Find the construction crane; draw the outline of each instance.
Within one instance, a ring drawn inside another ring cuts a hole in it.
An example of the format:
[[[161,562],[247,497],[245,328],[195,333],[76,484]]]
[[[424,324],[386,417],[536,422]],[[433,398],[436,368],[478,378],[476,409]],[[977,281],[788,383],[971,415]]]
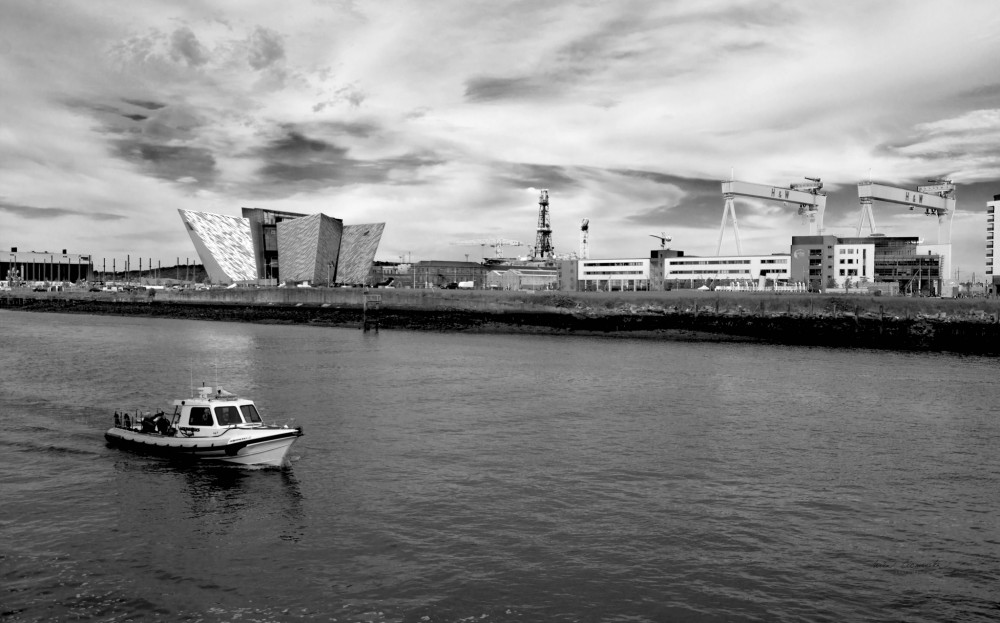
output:
[[[525,246],[522,242],[503,238],[483,238],[478,239],[452,242],[451,245],[458,246],[473,246],[478,245],[482,247],[491,247],[495,249],[495,258],[503,258],[503,246]]]
[[[589,219],[582,219],[580,231],[580,250],[579,259],[585,260],[589,258]]]
[[[938,245],[944,246],[943,260],[941,276],[951,275],[951,241],[952,225],[957,201],[955,193],[956,187],[952,180],[944,179],[927,180],[928,185],[917,186],[917,191],[865,181],[858,183],[858,191],[861,208],[856,236],[860,237],[867,219],[871,235],[877,233],[872,206],[875,200],[898,205],[908,206],[910,211],[922,208],[926,216],[936,216],[938,220]]]
[[[716,255],[720,255],[724,235],[727,223],[727,218],[731,218],[736,243],[737,255],[742,255],[741,247],[735,209],[735,197],[740,196],[768,200],[797,205],[799,214],[809,219],[809,235],[822,235],[824,231],[823,216],[825,211],[826,193],[822,192],[822,183],[820,178],[806,177],[807,182],[792,184],[787,187],[774,186],[731,180],[721,182],[725,205],[717,246]]]
[[[671,241],[673,237],[665,235],[665,232],[661,232],[660,235],[650,234],[650,236],[656,238],[660,240],[660,249],[666,249],[666,243]]]

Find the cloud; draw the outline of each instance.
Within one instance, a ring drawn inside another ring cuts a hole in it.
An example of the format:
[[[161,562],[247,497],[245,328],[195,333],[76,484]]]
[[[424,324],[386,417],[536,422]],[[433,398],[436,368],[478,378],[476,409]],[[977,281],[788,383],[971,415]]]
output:
[[[409,153],[373,159],[351,158],[350,150],[329,140],[308,136],[298,129],[291,128],[248,155],[262,162],[257,172],[259,178],[251,185],[255,192],[271,197],[285,196],[310,190],[359,184],[413,184],[421,182],[414,177],[418,171],[441,163],[440,159],[428,154]],[[332,130],[363,138],[374,132],[374,128],[363,124],[349,124],[334,123],[320,126],[327,131]]]
[[[676,249],[714,251],[723,203],[717,180],[731,174],[751,182],[787,184],[807,175],[823,177],[830,191],[826,223],[838,233],[850,233],[858,211],[855,183],[871,169],[885,183],[907,184],[947,173],[960,183],[960,210],[982,210],[966,185],[988,186],[1000,173],[993,147],[1000,138],[994,63],[1000,51],[1000,19],[992,3],[972,1],[946,12],[938,2],[796,3],[751,0],[506,3],[308,3],[280,13],[267,4],[154,0],[120,8],[112,21],[101,3],[66,0],[55,11],[49,3],[11,3],[0,22],[0,77],[18,87],[0,99],[0,195],[22,212],[4,211],[4,232],[28,240],[57,235],[35,207],[131,216],[90,230],[65,226],[64,235],[86,237],[89,245],[123,247],[133,232],[174,227],[177,207],[238,215],[239,205],[258,204],[308,213],[322,211],[355,222],[386,221],[385,252],[444,259],[460,251],[440,244],[441,237],[492,234],[531,242],[537,219],[537,190],[549,188],[556,247],[575,248],[579,219],[591,218],[595,254],[607,257],[643,254],[651,232],[671,232]],[[791,207],[740,200],[740,230],[763,251],[783,250],[789,236],[806,230]],[[956,252],[981,265],[982,233],[956,227]],[[181,228],[150,242],[172,259],[187,242]],[[885,216],[885,230],[905,233],[917,225]]]
[[[528,77],[519,77],[507,78],[482,76],[470,78],[466,83],[465,94],[466,99],[471,102],[487,102],[508,99],[529,99],[550,98],[554,96],[552,89],[547,86],[542,78]]]
[[[178,145],[167,145],[146,142],[142,139],[137,140],[125,138],[117,141],[117,152],[118,156],[142,167],[144,171],[161,179],[171,181],[186,178],[197,179],[202,186],[211,185],[217,176],[216,162],[211,152],[203,148]]]
[[[190,28],[184,27],[173,32],[171,36],[170,47],[170,56],[175,60],[186,62],[189,66],[198,67],[208,64],[209,58],[208,50],[200,43],[195,35]]]
[[[16,217],[32,220],[42,220],[57,219],[65,217],[79,217],[97,222],[123,220],[124,216],[116,214],[101,212],[91,212],[79,210],[55,207],[38,207],[13,203],[0,198],[0,211]]]
[[[153,111],[153,110],[157,110],[166,106],[166,104],[157,102],[123,98],[122,101],[138,107]]]
[[[497,163],[499,173],[496,182],[515,188],[559,189],[565,191],[581,187],[581,181],[576,171],[571,167],[525,163]]]
[[[249,37],[248,62],[252,68],[259,71],[268,67],[285,58],[285,52],[281,37],[278,33],[263,27],[258,26]]]
[[[354,85],[349,85],[340,88],[335,91],[330,99],[315,104],[312,109],[315,112],[321,112],[342,102],[346,102],[351,107],[355,109],[361,107],[368,95],[364,91],[360,90]]]
[[[956,117],[918,124],[914,129],[913,136],[905,141],[879,147],[886,153],[907,159],[915,169],[915,176],[924,172],[928,175],[948,175],[967,182],[983,181],[1000,177],[1000,157],[995,148],[1000,139],[1000,109],[981,109],[967,112]],[[947,163],[947,170],[939,169],[941,163]]]

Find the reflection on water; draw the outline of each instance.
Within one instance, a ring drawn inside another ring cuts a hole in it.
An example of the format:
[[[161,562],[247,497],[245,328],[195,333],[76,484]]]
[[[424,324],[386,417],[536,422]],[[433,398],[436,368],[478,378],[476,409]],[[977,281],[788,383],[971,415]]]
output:
[[[405,333],[0,312],[0,467],[3,611],[10,621],[191,619],[200,620],[532,621],[537,620],[988,620],[995,612],[995,580],[1000,549],[995,513],[1000,494],[999,426],[989,401],[995,359],[782,347],[563,338]],[[192,382],[223,385],[254,398],[268,420],[292,418],[306,427],[289,468],[256,470],[176,463],[108,448],[101,437],[115,407],[161,406],[185,395]]]
[[[135,501],[122,507],[123,514],[121,518],[123,527],[139,526],[142,530],[151,515],[158,523],[171,526],[174,531],[180,526],[188,526],[197,534],[221,536],[246,522],[291,522],[291,530],[300,529],[302,518],[302,494],[296,477],[290,469],[262,468],[258,469],[230,466],[196,465],[190,462],[147,459],[138,456],[118,462],[114,483],[121,498]]]

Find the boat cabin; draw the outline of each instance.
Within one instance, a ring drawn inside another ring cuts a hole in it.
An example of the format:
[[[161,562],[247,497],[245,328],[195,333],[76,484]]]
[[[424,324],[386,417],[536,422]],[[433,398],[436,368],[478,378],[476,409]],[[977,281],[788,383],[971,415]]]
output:
[[[214,390],[210,387],[200,387],[197,397],[173,401],[174,411],[172,419],[172,427],[185,436],[219,435],[218,429],[237,426],[246,427],[262,426],[263,422],[252,400],[242,399],[222,389]]]

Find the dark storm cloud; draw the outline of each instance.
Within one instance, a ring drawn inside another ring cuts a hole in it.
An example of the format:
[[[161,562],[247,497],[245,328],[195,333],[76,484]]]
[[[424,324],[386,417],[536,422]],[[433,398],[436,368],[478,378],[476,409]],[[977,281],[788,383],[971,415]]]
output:
[[[318,139],[309,138],[297,131],[289,131],[286,135],[272,141],[262,154],[265,157],[271,156],[278,157],[306,157],[321,152],[329,152],[334,157],[342,157],[347,151],[328,142]]]
[[[420,168],[441,164],[441,160],[429,155],[413,154],[375,160],[362,160],[349,157],[349,150],[327,140],[311,137],[298,130],[289,130],[283,135],[273,140],[254,154],[266,163],[259,169],[261,186],[272,196],[331,186],[344,186],[360,183],[419,183],[412,177]],[[359,124],[324,124],[322,128],[363,137],[377,129],[373,126]]]
[[[249,40],[248,61],[251,67],[256,70],[261,70],[284,58],[285,54],[284,46],[280,35],[269,29],[258,26],[251,35]]]
[[[966,212],[979,213],[983,214],[985,224],[986,203],[1000,197],[1000,188],[994,180],[987,182],[980,182],[969,184],[956,184],[956,194],[958,198],[958,203],[956,208],[956,212]]]
[[[766,41],[753,39],[759,35],[752,33],[752,39],[736,42],[722,41],[709,45],[702,54],[692,57],[685,52],[690,43],[680,36],[676,42],[662,39],[662,33],[689,29],[692,24],[707,25],[729,24],[749,31],[771,23],[784,29],[801,18],[793,9],[787,9],[776,3],[757,7],[726,8],[723,12],[714,10],[667,16],[654,16],[647,7],[636,10],[625,9],[618,18],[603,24],[555,49],[549,56],[540,59],[538,73],[509,76],[484,74],[470,77],[465,84],[465,98],[467,102],[482,103],[509,100],[541,100],[563,98],[573,89],[586,87],[588,80],[598,76],[637,73],[634,66],[645,58],[657,67],[657,79],[662,79],[695,72],[704,66],[716,65],[731,58],[766,51],[776,46]],[[676,55],[684,64],[672,67],[663,61],[675,49],[685,53]],[[652,33],[660,33],[653,44]],[[636,75],[642,77],[641,69]]]
[[[198,40],[194,33],[188,27],[184,27],[177,30],[171,35],[170,48],[170,52],[171,58],[178,61],[183,60],[190,66],[195,67],[201,66],[207,63],[209,59],[208,51]]]
[[[67,106],[74,109],[81,109],[104,115],[125,116],[125,112],[118,107],[103,103],[90,101],[76,98],[67,98],[64,101]]]
[[[724,200],[721,193],[721,181],[699,178],[688,178],[647,171],[631,170],[618,170],[614,172],[625,176],[639,178],[667,186],[679,188],[686,195],[677,203],[663,203],[632,214],[624,220],[643,226],[663,227],[675,224],[685,227],[708,227],[720,223]]]
[[[326,152],[324,157],[290,162],[272,162],[262,167],[259,172],[264,182],[287,183],[316,182],[315,187],[328,186],[344,186],[361,183],[391,183],[390,176],[393,172],[411,173],[420,168],[437,164],[442,161],[416,155],[408,155],[395,158],[367,161],[344,157],[344,151],[339,149]],[[411,180],[406,180],[407,184],[416,183]]]
[[[520,77],[508,78],[483,76],[469,79],[466,84],[465,99],[471,102],[486,102],[513,99],[533,99],[547,95],[551,97],[551,85],[546,85],[544,80],[538,77]]]
[[[165,107],[166,104],[145,100],[140,100],[124,98],[121,100],[134,106],[135,106],[149,110],[157,110]]]
[[[208,149],[173,145],[165,145],[124,139],[117,142],[117,149],[119,157],[140,165],[149,173],[161,179],[172,181],[176,181],[182,178],[195,178],[201,186],[212,185],[218,174],[215,158]]]
[[[573,175],[574,168],[554,165],[542,165],[526,163],[511,163],[506,166],[504,171],[498,177],[499,181],[503,184],[520,189],[528,188],[569,190],[580,186],[579,178]]]
[[[64,217],[79,217],[95,221],[104,221],[123,220],[124,216],[114,214],[54,207],[38,207],[12,203],[0,198],[0,212],[26,219],[48,219]]]

